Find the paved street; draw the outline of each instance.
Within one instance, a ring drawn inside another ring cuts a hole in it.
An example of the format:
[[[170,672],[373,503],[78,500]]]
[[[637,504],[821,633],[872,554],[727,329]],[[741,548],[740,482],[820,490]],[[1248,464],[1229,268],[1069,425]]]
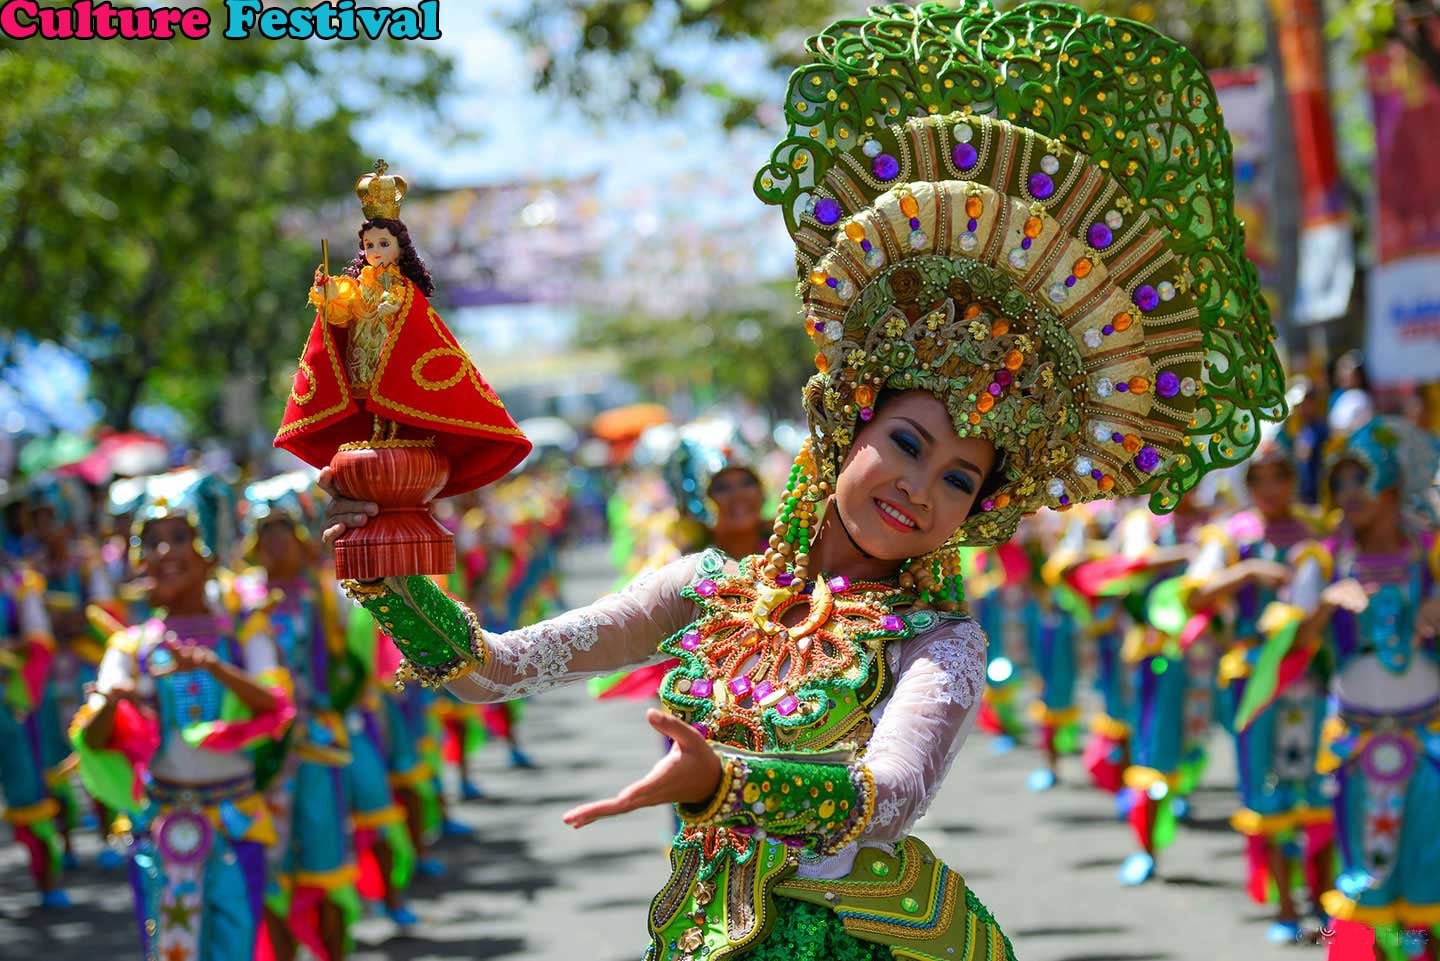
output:
[[[510,771],[498,746],[477,757],[475,775],[489,795],[486,800],[455,807],[455,816],[476,827],[474,840],[443,841],[436,852],[450,867],[447,879],[419,881],[413,902],[423,922],[414,933],[400,937],[387,920],[368,919],[359,927],[358,961],[442,959],[636,959],[643,950],[647,902],[663,879],[669,813],[655,809],[573,832],[558,820],[563,809],[612,790],[647,768],[659,751],[659,738],[643,723],[644,705],[590,701],[582,689],[550,692],[530,703],[522,732],[540,771]],[[1233,767],[1221,741],[1206,782],[1194,799],[1195,817],[1161,864],[1164,877],[1139,890],[1122,890],[1114,876],[1130,845],[1128,828],[1115,819],[1111,799],[1082,785],[1078,758],[1063,773],[1071,779],[1046,795],[1030,795],[1022,785],[1036,757],[1025,749],[994,758],[984,737],[976,736],[959,756],[944,790],[916,832],[965,877],[1007,930],[1022,961],[1251,961],[1323,956],[1319,948],[1269,947],[1264,940],[1266,913],[1244,899],[1242,843],[1225,822],[1233,804]],[[77,907],[64,913],[38,913],[18,849],[7,842],[0,850],[0,958],[58,961],[136,956],[133,912],[124,873],[102,874],[91,866],[75,874],[69,888]],[[593,598],[612,581],[599,550],[570,556],[567,592],[572,603]],[[87,865],[93,865],[96,841],[88,837],[81,851]]]

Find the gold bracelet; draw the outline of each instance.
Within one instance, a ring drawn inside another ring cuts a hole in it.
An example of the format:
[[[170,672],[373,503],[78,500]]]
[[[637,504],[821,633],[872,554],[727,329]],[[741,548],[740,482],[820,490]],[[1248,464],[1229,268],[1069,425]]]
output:
[[[390,589],[384,580],[372,581],[363,581],[352,579],[348,579],[341,582],[342,588],[351,599],[357,602],[380,597],[390,592]]]

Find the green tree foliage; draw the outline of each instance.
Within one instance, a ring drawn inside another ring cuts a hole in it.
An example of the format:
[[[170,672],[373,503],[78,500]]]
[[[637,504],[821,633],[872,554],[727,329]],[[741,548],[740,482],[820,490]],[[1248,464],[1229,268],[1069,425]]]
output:
[[[746,303],[701,317],[661,318],[624,311],[597,317],[584,325],[583,346],[613,348],[622,358],[622,374],[650,396],[665,397],[677,391],[690,391],[703,400],[739,395],[760,404],[773,418],[795,417],[799,410],[800,392],[813,367],[814,346],[802,328],[791,283],[781,281],[762,288]]]
[[[0,42],[0,286],[4,289],[5,326],[64,341],[91,358],[95,390],[114,426],[127,428],[136,403],[149,399],[180,403],[203,430],[220,424],[218,407],[226,378],[255,377],[260,398],[283,397],[287,385],[274,383],[300,351],[310,322],[303,301],[318,254],[316,240],[285,229],[300,209],[342,197],[374,158],[363,155],[354,130],[381,105],[435,109],[451,75],[451,63],[422,44],[219,39],[215,32],[208,40],[64,42],[37,40]],[[220,2],[210,2],[217,23],[224,23]]]
[[[870,4],[849,0],[532,0],[508,25],[534,52],[536,86],[574,100],[597,113],[607,113],[639,102],[666,109],[693,93],[727,100],[726,120],[732,124],[754,123],[757,107],[765,103],[752,89],[754,77],[744,84],[708,73],[705,64],[688,57],[698,41],[713,44],[760,43],[774,75],[773,91],[783,90],[783,76],[803,58],[803,39],[838,17],[861,15]],[[1254,63],[1264,50],[1263,0],[1079,0],[1080,8],[1153,24],[1190,46],[1202,62],[1211,67]],[[1017,5],[1013,2],[1000,2],[1002,9]]]

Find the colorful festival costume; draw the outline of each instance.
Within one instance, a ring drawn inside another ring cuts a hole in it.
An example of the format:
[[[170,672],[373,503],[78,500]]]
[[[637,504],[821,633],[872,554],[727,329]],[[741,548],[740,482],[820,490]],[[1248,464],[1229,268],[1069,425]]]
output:
[[[63,850],[60,832],[61,807],[50,785],[47,761],[56,751],[49,743],[58,722],[48,680],[55,649],[45,612],[43,578],[31,570],[0,574],[0,798],[5,806],[0,818],[12,827],[15,836],[28,853],[31,873],[47,904],[63,905],[66,897],[58,890]]]
[[[1227,617],[1228,646],[1220,661],[1217,682],[1234,712],[1231,725],[1236,747],[1240,807],[1231,818],[1231,825],[1248,838],[1249,892],[1255,901],[1266,901],[1269,878],[1268,847],[1299,836],[1299,845],[1312,853],[1329,845],[1331,814],[1324,778],[1315,769],[1329,677],[1312,650],[1300,650],[1292,643],[1297,620],[1282,613],[1276,592],[1251,583],[1239,589]],[[1240,560],[1259,559],[1283,564],[1297,572],[1294,593],[1307,594],[1332,567],[1328,553],[1316,543],[1317,524],[1298,514],[1267,525],[1258,516],[1242,514],[1226,524],[1237,545]],[[1288,885],[1291,879],[1272,879]]]
[[[1330,624],[1330,649],[1335,662],[1334,715],[1326,721],[1320,756],[1320,770],[1335,776],[1338,789],[1333,804],[1340,868],[1335,888],[1321,898],[1325,912],[1337,919],[1381,928],[1395,926],[1440,937],[1440,647],[1435,638],[1417,644],[1414,626],[1419,607],[1435,596],[1440,572],[1440,549],[1432,533],[1436,516],[1427,502],[1440,454],[1433,439],[1418,435],[1406,425],[1378,418],[1352,434],[1331,461],[1362,464],[1372,495],[1398,485],[1406,495],[1404,503],[1417,509],[1406,522],[1411,544],[1394,555],[1362,554],[1344,533],[1330,543],[1335,580],[1353,578],[1370,587],[1369,605],[1359,614],[1337,609]]]
[[[819,355],[803,397],[811,433],[795,459],[768,550],[734,564],[711,552],[677,561],[619,593],[536,626],[496,636],[423,577],[348,586],[400,645],[409,675],[478,701],[501,700],[670,656],[681,660],[660,688],[664,709],[698,727],[724,762],[724,778],[711,803],[679,810],[686,823],[671,849],[672,875],[650,906],[650,961],[786,956],[798,941],[829,944],[836,957],[1013,959],[1008,939],[959,875],[910,834],[973,724],[985,683],[985,635],[964,610],[957,547],[1007,541],[1025,514],[1142,492],[1165,512],[1210,469],[1243,461],[1255,444],[1259,419],[1282,416],[1281,378],[1266,314],[1233,212],[1228,143],[1207,76],[1187,51],[1145,27],[1036,3],[1003,14],[969,4],[878,7],[868,18],[839,21],[809,43],[813,61],[793,74],[785,103],[790,132],[755,179],[757,194],[780,208],[795,242],[806,326]],[[1004,456],[993,491],[939,550],[900,565],[895,583],[860,583],[808,569],[812,537],[848,450],[884,390],[925,390],[944,402],[957,435],[989,439]]]
[[[97,800],[129,816],[132,834],[130,872],[143,953],[147,961],[249,961],[254,950],[266,887],[266,847],[277,840],[268,807],[258,789],[251,747],[282,737],[293,715],[287,676],[278,659],[267,617],[259,613],[239,622],[218,608],[212,614],[154,619],[122,631],[108,641],[95,693],[76,717],[70,732],[86,787]],[[224,549],[220,528],[234,525],[228,490],[218,480],[189,471],[152,478],[135,518],[137,537],[151,520],[185,517],[204,549],[214,555]],[[274,710],[257,716],[207,671],[177,671],[171,645],[178,641],[204,645],[260,682],[274,700]],[[87,723],[106,703],[108,693],[121,681],[135,685],[142,705],[119,701],[109,744],[91,747],[86,738]]]
[[[357,873],[350,814],[349,773],[353,758],[344,713],[363,685],[363,666],[348,652],[338,587],[323,568],[287,581],[272,581],[263,568],[255,568],[239,581],[238,590],[248,611],[265,614],[280,660],[292,683],[295,714],[286,743],[277,747],[278,767],[266,789],[278,839],[271,852],[274,867],[267,903],[278,917],[286,918],[296,939],[323,960],[329,954],[320,932],[319,904],[333,901],[350,922],[359,918],[360,906],[355,887]],[[311,475],[295,472],[252,484],[244,491],[252,543],[263,524],[286,523],[302,543],[311,542],[318,519]]]

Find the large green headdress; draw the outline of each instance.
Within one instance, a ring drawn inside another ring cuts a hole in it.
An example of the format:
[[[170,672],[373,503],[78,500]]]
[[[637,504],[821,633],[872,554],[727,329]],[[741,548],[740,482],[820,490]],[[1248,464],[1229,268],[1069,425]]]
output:
[[[1024,514],[1105,497],[1149,493],[1151,509],[1166,513],[1207,471],[1244,461],[1260,439],[1260,421],[1284,417],[1283,379],[1268,314],[1233,206],[1231,146],[1210,79],[1184,47],[1141,24],[1092,15],[1065,4],[1030,3],[1004,13],[967,0],[953,9],[937,4],[875,7],[866,18],[840,21],[808,42],[815,61],[792,74],[786,105],[789,132],[755,180],[759,197],[781,208],[795,243],[806,325],[820,352],[805,397],[819,476],[830,481],[881,390],[922,388],[943,399],[959,434],[986,437],[1005,455],[1002,486],[957,533],[953,542],[990,543],[1007,540]]]

